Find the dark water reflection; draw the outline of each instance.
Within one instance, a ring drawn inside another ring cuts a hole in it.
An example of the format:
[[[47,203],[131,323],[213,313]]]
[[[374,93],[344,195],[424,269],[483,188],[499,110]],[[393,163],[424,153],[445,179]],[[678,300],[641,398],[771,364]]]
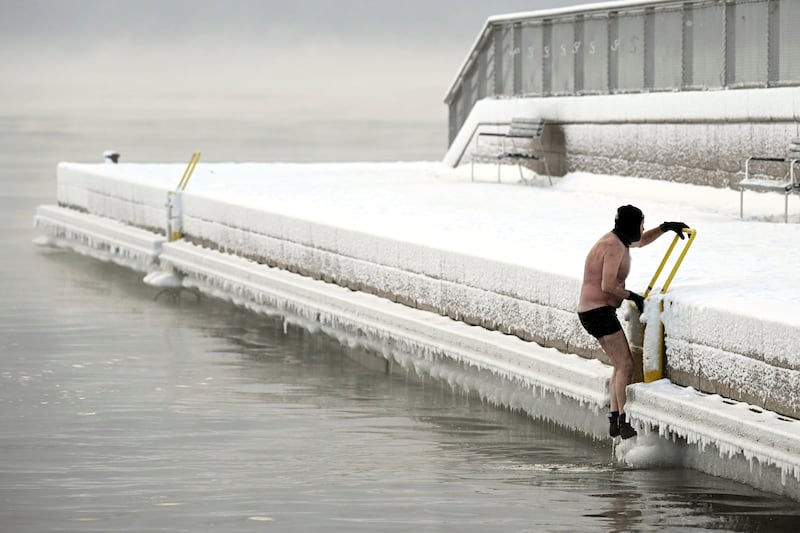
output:
[[[212,300],[153,301],[155,293],[141,282],[142,275],[72,254],[33,247],[30,221],[36,204],[53,200],[52,168],[16,154],[12,166],[0,168],[5,194],[0,200],[0,242],[6,252],[0,266],[4,297],[0,309],[0,530],[14,532],[65,531],[432,531],[796,531],[800,518],[799,504],[689,470],[628,471],[613,466],[611,447],[482,402],[479,398],[425,376],[418,376],[342,346],[329,338]]]

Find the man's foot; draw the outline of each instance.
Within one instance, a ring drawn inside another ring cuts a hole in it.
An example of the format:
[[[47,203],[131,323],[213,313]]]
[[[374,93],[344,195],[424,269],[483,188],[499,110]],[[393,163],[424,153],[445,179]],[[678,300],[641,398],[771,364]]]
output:
[[[636,431],[630,424],[626,419],[625,414],[623,413],[619,415],[619,428],[618,432],[622,439],[628,439],[637,435]]]
[[[609,434],[612,438],[620,435],[620,431],[618,419],[619,415],[618,411],[613,411],[607,415],[609,422]]]

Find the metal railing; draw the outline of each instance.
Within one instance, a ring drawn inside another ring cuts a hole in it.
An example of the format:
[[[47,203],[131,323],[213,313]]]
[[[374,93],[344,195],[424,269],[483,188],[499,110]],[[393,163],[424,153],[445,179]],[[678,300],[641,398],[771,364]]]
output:
[[[543,97],[664,91],[709,90],[800,85],[800,54],[793,53],[800,48],[800,0],[652,0],[609,3],[489,18],[445,97],[449,110],[449,143],[453,141],[476,101],[490,97]]]

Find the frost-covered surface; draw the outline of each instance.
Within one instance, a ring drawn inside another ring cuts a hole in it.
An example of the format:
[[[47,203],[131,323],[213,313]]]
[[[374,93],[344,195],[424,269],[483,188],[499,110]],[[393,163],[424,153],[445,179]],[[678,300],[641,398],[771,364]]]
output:
[[[661,319],[661,302],[664,296],[661,293],[649,296],[648,303],[645,310],[639,318],[644,327],[643,344],[643,373],[645,381],[650,381],[650,376],[662,376],[664,371],[662,359],[662,334],[659,322]],[[653,327],[646,327],[648,324],[653,324]]]
[[[203,291],[261,313],[275,314],[311,330],[321,330],[347,345],[367,348],[407,370],[443,379],[455,387],[477,392],[489,402],[522,410],[526,413],[602,439],[606,429],[602,411],[607,405],[606,388],[611,369],[601,363],[546,349],[497,332],[492,332],[347,289],[179,241],[162,245],[160,236],[150,233],[151,247],[159,249],[159,269],[145,276],[145,280],[158,288],[184,288]],[[629,411],[639,423],[659,430],[665,439],[652,432],[619,444],[615,449],[618,460],[629,467],[682,466],[690,467],[799,499],[798,481],[800,436],[794,421],[744,405],[671,385],[665,380],[652,385],[631,387]],[[97,229],[76,241],[60,240],[56,243],[105,260],[113,259],[105,248],[120,232],[119,225],[111,220],[97,227],[97,217],[58,208],[43,208],[39,211],[64,211],[60,219],[76,228]],[[131,255],[124,249],[137,243],[128,240],[113,250],[118,255]],[[148,232],[139,232],[144,241]]]
[[[58,166],[57,196],[59,204],[85,210],[95,215],[107,217],[136,226],[150,229],[155,228],[164,229],[166,222],[165,205],[167,200],[165,191],[176,188],[186,166],[177,164],[162,165],[161,179],[153,183],[144,184],[121,165],[108,164],[98,165],[78,165],[63,163]]]
[[[180,289],[183,285],[183,281],[181,277],[173,272],[157,270],[149,273],[143,278],[143,282],[151,286],[162,289]]]
[[[687,443],[690,447],[678,453],[665,441],[643,440],[657,447],[661,454],[678,464],[718,474],[721,469],[727,477],[752,484],[761,488],[800,499],[800,421],[775,414],[759,407],[696,391],[691,387],[678,387],[665,379],[654,383],[633,385],[628,389],[629,413],[647,431],[654,431],[663,437]],[[620,460],[636,466],[642,449],[624,442],[616,451]],[[711,462],[714,457],[725,457],[729,463],[723,467],[717,461]]]
[[[579,353],[596,345],[578,326],[574,312],[584,255],[596,238],[611,227],[616,206],[630,202],[644,208],[649,226],[667,219],[682,220],[698,229],[698,238],[664,300],[668,363],[689,384],[793,414],[799,412],[800,325],[795,308],[800,292],[791,281],[800,262],[800,212],[797,195],[790,198],[792,225],[760,222],[782,212],[781,195],[750,193],[746,221],[738,220],[738,192],[611,176],[571,174],[551,187],[524,187],[469,181],[464,170],[452,170],[436,163],[371,164],[199,164],[184,196],[184,228],[187,234],[225,250],[331,280],[356,289],[368,289],[424,309],[431,309]],[[66,171],[70,198],[78,197],[83,172],[105,216],[130,221],[132,205],[141,205],[143,214],[154,212],[181,172],[181,165],[107,165],[61,164],[58,179]],[[633,251],[634,264],[628,287],[642,292],[671,239],[663,238],[647,248]],[[140,220],[165,220],[163,213],[142,215]],[[478,169],[494,179],[494,166]],[[133,184],[141,184],[143,193],[132,192]]]
[[[632,127],[637,122],[657,123],[662,122],[747,122],[749,128],[758,127],[759,123],[787,121],[793,123],[800,114],[800,89],[793,87],[781,88],[723,91],[673,92],[618,95],[584,95],[572,97],[483,99],[477,102],[442,160],[449,165],[456,165],[480,123],[509,123],[513,117],[541,117],[551,123],[578,124],[590,123],[597,124],[625,121],[629,124],[615,124],[614,135],[624,135],[624,127]],[[768,155],[783,156],[790,138],[784,138]],[[651,151],[658,151],[663,148],[656,141],[650,144]],[[705,144],[711,140],[699,138],[692,141]],[[673,141],[679,143],[683,140],[677,135]],[[795,129],[791,136],[799,135]],[[605,142],[601,137],[597,142]]]
[[[34,221],[36,226],[45,230],[47,234],[46,240],[41,243],[72,248],[81,253],[106,261],[110,261],[125,267],[147,272],[157,263],[163,240],[149,232],[123,224],[117,221],[54,206],[41,206],[37,209]]]
[[[498,332],[491,332],[440,316],[398,305],[373,295],[352,292],[334,285],[261,265],[232,255],[209,252],[199,247],[180,241],[166,244],[160,257],[162,268],[176,270],[187,276],[183,281],[185,287],[210,288],[218,294],[239,303],[281,310],[286,314],[328,326],[335,330],[379,340],[383,351],[395,345],[402,352],[447,355],[458,362],[488,370],[512,381],[520,381],[545,393],[557,393],[598,410],[606,405],[608,368],[598,362],[544,348]]]
[[[749,220],[738,221],[738,195],[731,191],[605,176],[572,174],[549,188],[471,182],[462,174],[434,163],[317,165],[200,164],[184,198],[185,225],[225,249],[272,255],[318,266],[397,291],[424,287],[417,295],[449,293],[449,299],[482,312],[504,314],[514,308],[493,309],[498,302],[541,300],[543,312],[533,321],[554,322],[572,320],[584,255],[596,238],[610,227],[614,209],[626,201],[644,208],[647,227],[666,219],[684,220],[698,230],[698,239],[664,300],[670,364],[698,369],[717,368],[733,387],[751,386],[757,374],[771,375],[772,383],[755,381],[762,394],[774,389],[777,378],[785,380],[789,399],[798,397],[793,367],[798,365],[797,290],[785,283],[797,263],[798,225],[759,222],[783,208],[779,195],[753,195]],[[598,437],[604,433],[603,411],[609,367],[419,310],[183,242],[162,244],[162,236],[64,208],[40,207],[36,219],[62,244],[104,259],[139,258],[128,265],[149,273],[155,257],[161,271],[148,278],[155,286],[199,289],[262,312],[278,313],[311,329],[320,328],[345,342],[365,346],[404,366],[479,392],[491,402],[515,407]],[[620,446],[620,459],[636,468],[670,460],[798,498],[797,468],[794,434],[767,442],[759,432],[741,426],[744,417],[725,415],[730,406],[720,401],[699,413],[692,411],[694,390],[635,386],[629,408],[634,420],[682,437],[676,445],[651,435]],[[134,182],[167,195],[180,165],[118,165],[105,184],[92,184],[107,217],[135,217],[126,193]],[[671,239],[663,238],[650,247],[635,251],[629,287],[642,292]],[[770,428],[787,423],[772,414],[759,420]],[[158,204],[155,193],[141,210],[155,209]],[[793,222],[800,220],[796,198],[792,198]],[[89,165],[90,174],[102,174],[105,165]],[[706,429],[692,420],[713,419]],[[61,165],[79,174],[83,165]],[[654,303],[649,303],[645,314],[651,322]],[[80,196],[75,185],[68,194]]]
[[[418,307],[508,333],[516,333],[548,345],[587,349],[588,343],[574,316],[574,296],[578,288],[576,279],[460,253],[372,235],[359,231],[328,226],[255,210],[244,215],[251,222],[245,227],[231,216],[237,214],[237,206],[212,199],[186,197],[184,230],[191,238],[202,242],[221,243],[224,250],[256,259],[265,263],[300,271],[321,279],[333,280],[341,285],[378,294]],[[219,213],[219,217],[208,217],[207,213]]]

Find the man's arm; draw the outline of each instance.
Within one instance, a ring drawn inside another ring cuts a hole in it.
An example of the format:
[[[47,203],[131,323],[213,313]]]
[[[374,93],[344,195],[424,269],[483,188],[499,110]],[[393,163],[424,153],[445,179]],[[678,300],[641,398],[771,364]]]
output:
[[[689,228],[689,226],[682,222],[664,222],[657,227],[646,231],[643,233],[639,241],[631,244],[631,247],[642,247],[651,243],[668,231],[674,231],[681,239],[685,239],[682,230],[685,228]]]
[[[653,242],[659,237],[665,233],[660,227],[655,227],[642,233],[640,240],[636,242],[631,244],[631,248],[643,247]]]

